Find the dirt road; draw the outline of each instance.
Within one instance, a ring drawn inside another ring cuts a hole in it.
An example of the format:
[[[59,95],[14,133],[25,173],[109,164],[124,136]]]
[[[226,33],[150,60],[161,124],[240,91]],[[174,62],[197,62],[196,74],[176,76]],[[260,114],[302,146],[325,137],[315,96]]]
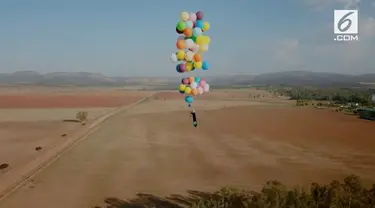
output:
[[[0,202],[0,208],[40,208],[44,207],[59,208],[111,207],[116,208],[136,207],[129,202],[121,201],[130,199],[138,193],[148,193],[159,196],[166,196],[172,194],[185,194],[187,190],[211,191],[226,185],[257,188],[267,180],[278,179],[289,184],[306,183],[313,181],[322,181],[342,176],[347,173],[355,173],[369,177],[375,173],[374,157],[371,153],[371,145],[364,143],[363,148],[354,146],[342,138],[341,146],[331,141],[325,146],[324,140],[329,141],[328,137],[342,136],[340,131],[332,127],[329,133],[320,140],[307,142],[311,149],[304,147],[301,142],[295,139],[299,131],[284,129],[293,133],[289,140],[284,132],[278,140],[278,126],[287,127],[277,122],[283,121],[275,115],[272,122],[262,116],[268,109],[257,110],[238,107],[231,109],[199,112],[200,127],[195,129],[191,126],[187,111],[173,111],[159,112],[152,101],[135,106],[127,111],[120,113],[103,123],[101,127],[69,152],[32,179],[17,191]],[[286,110],[290,118],[291,126],[299,124],[301,119],[305,119],[309,112]],[[359,121],[363,123],[354,125],[363,134],[374,135],[373,124]],[[353,129],[354,118],[349,118],[339,125],[347,136]],[[168,207],[168,203],[147,195],[142,195],[162,207]],[[321,113],[317,113],[322,122],[331,122]],[[138,109],[154,109],[155,112],[142,113]],[[281,106],[269,114],[286,111]],[[305,136],[317,131],[311,128],[310,132],[303,132]],[[362,157],[357,161],[353,162],[358,155]],[[301,127],[303,131],[307,131],[308,127]],[[359,165],[352,168],[351,163]],[[306,121],[305,126],[311,125]]]

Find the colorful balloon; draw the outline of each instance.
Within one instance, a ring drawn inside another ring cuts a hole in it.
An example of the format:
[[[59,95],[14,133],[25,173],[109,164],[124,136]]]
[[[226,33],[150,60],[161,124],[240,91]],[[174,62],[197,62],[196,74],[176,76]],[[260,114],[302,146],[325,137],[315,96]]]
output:
[[[200,77],[195,77],[195,81],[198,85],[200,81]]]
[[[177,40],[176,45],[177,48],[180,49],[180,50],[185,48],[186,47],[185,44],[185,40]]]
[[[202,64],[202,69],[204,70],[208,70],[209,68],[209,63],[207,61],[203,61]]]
[[[176,31],[178,34],[182,34],[184,32],[179,30],[178,29],[176,26]]]
[[[200,45],[198,49],[198,51],[202,53],[208,51],[208,45],[204,44],[205,45]]]
[[[180,15],[180,19],[183,21],[187,21],[189,18],[189,14],[186,12],[181,12]]]
[[[189,104],[193,103],[194,99],[192,96],[186,96],[185,98],[185,102]]]
[[[209,92],[209,85],[206,83],[203,87],[204,92]]]
[[[177,31],[181,31],[185,30],[186,26],[186,23],[183,21],[179,21],[181,22],[178,22],[176,28],[179,30]],[[202,28],[203,26],[203,21],[202,23]]]
[[[198,90],[195,88],[193,90],[192,88],[191,94],[194,95],[194,96],[199,94]]]
[[[193,63],[191,62],[187,62],[186,65],[186,71],[188,71],[188,72],[193,70]]]
[[[194,62],[194,68],[196,69],[200,69],[202,66],[202,62]]]
[[[187,37],[191,37],[193,34],[193,32],[191,28],[187,27],[184,31],[184,35]]]
[[[191,39],[186,39],[185,42],[186,49],[187,47],[189,49],[194,47],[195,45],[194,41]]]
[[[182,80],[182,84],[187,85],[189,84],[189,82],[188,78],[183,78]]]
[[[205,31],[209,30],[210,26],[209,22],[205,21],[203,25],[202,30]]]
[[[195,23],[195,28],[198,28],[203,29],[204,25],[204,24],[203,20],[197,20]]]
[[[176,54],[178,60],[180,61],[184,59],[185,57],[185,51],[181,50],[179,50]]]
[[[189,20],[185,22],[188,29],[189,28],[193,28],[194,25],[193,21]]]
[[[202,58],[200,54],[199,53],[195,53],[193,57],[193,60],[196,62],[201,62],[202,60]],[[198,68],[200,68],[199,66]]]
[[[189,83],[190,84],[194,82],[195,80],[195,78],[193,77],[188,77]]]
[[[195,53],[191,51],[187,51],[185,54],[185,60],[190,61],[192,61],[195,54],[193,54]]]
[[[186,87],[184,91],[186,95],[187,94],[190,94],[192,89],[190,87]]]
[[[193,22],[195,22],[197,18],[197,17],[196,13],[189,13],[189,20]]]
[[[197,21],[198,20],[202,20],[204,17],[204,13],[202,11],[198,11],[196,14]]]
[[[182,73],[186,71],[186,65],[182,63],[180,64],[178,65],[180,65],[179,68],[180,72]]]
[[[193,35],[196,36],[200,36],[202,33],[202,29],[197,27],[193,29]]]
[[[196,83],[195,81],[191,83],[190,86],[192,89],[196,89],[198,87],[198,83]]]
[[[201,87],[196,88],[198,89],[199,94],[203,94],[204,93],[204,89]]]
[[[178,88],[179,91],[184,91],[186,87],[186,85],[182,84],[180,84]]]
[[[174,63],[178,61],[178,59],[176,53],[174,53],[170,56],[170,60]]]

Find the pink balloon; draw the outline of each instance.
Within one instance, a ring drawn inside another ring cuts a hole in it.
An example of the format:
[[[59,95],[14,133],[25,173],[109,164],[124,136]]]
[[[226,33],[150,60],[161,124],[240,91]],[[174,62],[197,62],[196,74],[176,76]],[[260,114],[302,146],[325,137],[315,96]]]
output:
[[[204,93],[204,89],[201,87],[196,88],[198,89],[199,94],[203,94]]]
[[[189,20],[192,20],[190,21],[195,22],[197,18],[196,14],[194,13],[190,13],[189,16]]]
[[[183,78],[182,81],[183,84],[188,85],[189,84],[189,80],[187,78]]]
[[[207,82],[203,79],[201,79],[199,83],[199,86],[204,86],[206,83]]]

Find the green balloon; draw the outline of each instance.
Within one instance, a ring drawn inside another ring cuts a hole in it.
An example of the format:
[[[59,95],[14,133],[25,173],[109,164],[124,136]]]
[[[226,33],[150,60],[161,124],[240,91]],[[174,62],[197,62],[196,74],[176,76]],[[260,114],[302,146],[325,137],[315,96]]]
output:
[[[193,35],[191,38],[194,42],[195,44],[196,40],[196,36]]]
[[[179,31],[182,31],[186,29],[186,23],[182,21],[181,21],[177,23],[177,26],[176,26]]]

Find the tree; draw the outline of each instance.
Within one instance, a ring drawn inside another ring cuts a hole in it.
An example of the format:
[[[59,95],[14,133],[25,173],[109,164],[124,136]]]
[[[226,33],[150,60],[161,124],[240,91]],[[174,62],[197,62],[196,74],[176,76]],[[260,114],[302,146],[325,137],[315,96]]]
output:
[[[87,122],[88,112],[84,111],[81,111],[76,114],[76,119],[77,119],[82,123],[84,123],[86,120]]]

